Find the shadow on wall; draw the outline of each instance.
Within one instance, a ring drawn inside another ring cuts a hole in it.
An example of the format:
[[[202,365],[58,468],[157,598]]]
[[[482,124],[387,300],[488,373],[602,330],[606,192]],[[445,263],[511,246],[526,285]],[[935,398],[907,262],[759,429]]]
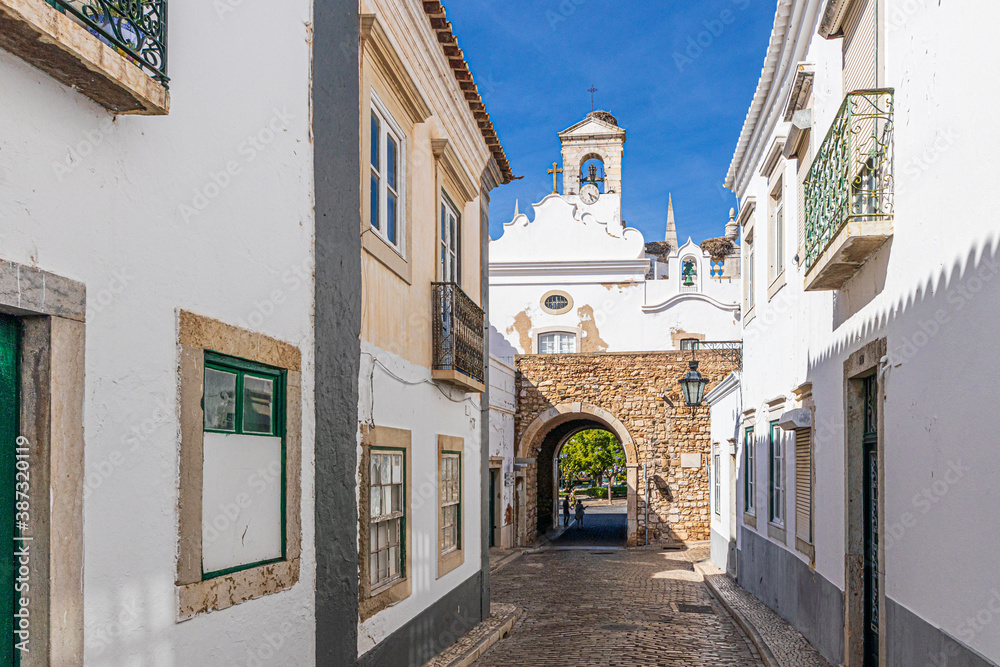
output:
[[[877,363],[879,388],[883,395],[880,462],[884,475],[881,514],[885,578],[894,582],[885,604],[887,631],[891,636],[922,637],[919,642],[898,641],[891,644],[892,664],[928,664],[927,651],[944,650],[948,640],[933,627],[942,627],[971,648],[994,658],[1000,654],[1000,614],[990,613],[990,623],[971,623],[1000,591],[1000,570],[981,566],[995,557],[995,532],[982,528],[996,523],[997,492],[996,479],[1000,472],[1000,447],[996,447],[997,410],[990,407],[1000,393],[998,350],[1000,319],[1000,237],[993,235],[973,243],[967,253],[917,281],[914,288],[857,323],[839,324],[831,344],[809,360],[807,380],[830,384],[830,378],[844,378],[844,360],[874,340],[885,339],[885,354]],[[825,424],[818,418],[814,448],[819,455],[827,446],[843,450],[846,421],[842,405],[817,405],[818,410],[842,422]],[[936,575],[943,570],[980,573],[962,585]],[[952,549],[936,549],[943,535],[953,536]],[[883,271],[888,249],[881,249],[876,271]],[[900,605],[913,611],[921,626],[900,611]]]

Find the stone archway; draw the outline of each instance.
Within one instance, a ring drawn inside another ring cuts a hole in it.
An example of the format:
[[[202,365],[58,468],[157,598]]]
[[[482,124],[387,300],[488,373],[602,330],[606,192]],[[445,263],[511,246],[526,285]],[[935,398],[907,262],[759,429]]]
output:
[[[692,358],[700,362],[699,370],[709,381],[709,390],[739,366],[739,352],[723,353],[703,345],[706,349],[657,352],[520,355],[516,358],[515,449],[524,480],[524,518],[519,527],[520,544],[534,543],[539,529],[544,531],[553,519],[552,467],[555,451],[567,435],[584,427],[604,429],[616,434],[626,451],[628,488],[628,545],[704,541],[710,537],[710,506],[707,461],[711,451],[709,407],[684,408],[677,381],[685,373]]]
[[[624,449],[626,460],[627,508],[627,544],[635,547],[638,543],[638,480],[639,456],[634,440],[625,425],[610,412],[591,403],[571,402],[556,405],[537,416],[521,436],[518,446],[518,458],[534,461],[527,476],[528,529],[534,527],[540,532],[549,529],[558,518],[558,490],[555,486],[556,468],[555,461],[563,444],[573,435],[583,430],[594,429],[607,430],[616,436]]]

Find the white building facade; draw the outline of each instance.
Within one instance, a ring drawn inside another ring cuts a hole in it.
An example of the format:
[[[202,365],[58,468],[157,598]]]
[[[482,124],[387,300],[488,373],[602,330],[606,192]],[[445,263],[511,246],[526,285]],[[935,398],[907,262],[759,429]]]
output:
[[[9,502],[0,507],[0,538],[31,545],[18,563],[10,549],[0,561],[0,585],[10,593],[18,566],[30,572],[30,597],[0,596],[0,615],[28,620],[0,626],[0,664],[43,665],[422,665],[489,615],[487,536],[481,521],[488,498],[488,428],[485,247],[490,189],[513,177],[464,59],[445,56],[458,46],[442,5],[429,2],[290,2],[280,10],[232,1],[171,5],[168,32],[165,0],[114,4],[52,0],[0,0],[0,120],[0,470]],[[437,236],[439,207],[446,205],[451,234]],[[23,505],[15,504],[15,472],[23,474]],[[438,265],[442,245],[456,261]]]
[[[742,418],[740,383],[740,372],[732,373],[705,395],[704,402],[710,407],[710,433],[711,445],[709,465],[710,505],[711,509],[710,544],[712,562],[721,569],[732,574],[736,573],[737,521],[736,510],[737,446]]]
[[[516,546],[517,524],[520,509],[515,489],[517,482],[517,468],[515,460],[515,422],[516,404],[515,375],[516,371],[515,358],[516,351],[495,328],[490,327],[489,408],[489,450],[490,470],[489,539],[489,547],[509,548]],[[520,485],[523,490],[523,475],[522,471]]]
[[[554,174],[553,193],[532,206],[532,217],[516,211],[513,219],[504,225],[502,236],[490,242],[490,321],[520,354],[582,352],[675,350],[699,340],[736,340],[739,336],[739,264],[735,222],[731,221],[715,255],[691,241],[678,245],[671,204],[664,241],[647,244],[640,231],[626,226],[622,217],[622,163],[626,133],[611,114],[598,110],[559,134],[563,147],[561,168]],[[563,173],[562,193],[557,192],[556,174]]]
[[[1000,134],[988,105],[969,104],[977,64],[997,59],[992,27],[1000,8],[981,3],[954,4],[901,0],[780,0],[762,75],[725,182],[740,198],[739,222],[744,270],[742,416],[737,455],[739,470],[736,498],[738,582],[792,622],[833,665],[993,665],[1000,662],[1000,572],[995,567],[997,498],[995,479],[1000,467],[994,412],[986,404],[997,388],[997,362],[992,346],[1000,297],[1000,281],[996,280],[998,243],[987,171],[967,169],[1000,151]]]
[[[219,13],[218,5],[170,3],[170,44],[147,42],[131,55],[47,2],[2,2],[5,51],[1,51],[0,219],[4,320],[21,333],[20,433],[32,455],[30,477],[35,497],[24,533],[32,538],[31,589],[23,612],[32,619],[22,665],[119,664],[199,665],[232,663],[306,665],[315,663],[315,561],[312,493],[314,462],[313,346],[314,193],[310,95],[312,2],[296,0],[276,14],[260,6]],[[154,14],[145,25],[149,38],[166,38],[165,15]],[[266,36],[267,48],[245,49],[249,35]],[[6,41],[16,34],[31,36],[24,43]],[[162,70],[169,47],[169,82]],[[43,58],[30,44],[46,44]]]

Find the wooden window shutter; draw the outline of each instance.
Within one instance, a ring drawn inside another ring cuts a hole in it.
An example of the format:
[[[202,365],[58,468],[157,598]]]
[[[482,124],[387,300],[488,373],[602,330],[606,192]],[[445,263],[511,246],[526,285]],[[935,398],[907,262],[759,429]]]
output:
[[[856,90],[873,89],[876,85],[876,65],[877,29],[876,0],[855,0],[844,23],[843,54],[843,82],[845,95]]]
[[[808,428],[800,428],[795,431],[795,477],[796,536],[807,543],[812,543],[812,430]]]

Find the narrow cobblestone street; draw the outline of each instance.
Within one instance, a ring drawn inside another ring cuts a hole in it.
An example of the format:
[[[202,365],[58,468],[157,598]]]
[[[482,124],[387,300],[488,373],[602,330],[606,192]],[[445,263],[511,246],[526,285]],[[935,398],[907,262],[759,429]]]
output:
[[[480,667],[523,665],[679,666],[694,667],[726,665],[749,666],[763,665],[755,648],[718,603],[710,595],[692,563],[707,556],[707,546],[698,546],[686,551],[665,551],[661,549],[623,549],[624,515],[590,507],[582,530],[572,527],[559,540],[533,553],[528,553],[494,573],[492,580],[493,602],[520,605],[526,611],[508,638],[498,643],[475,664]]]

